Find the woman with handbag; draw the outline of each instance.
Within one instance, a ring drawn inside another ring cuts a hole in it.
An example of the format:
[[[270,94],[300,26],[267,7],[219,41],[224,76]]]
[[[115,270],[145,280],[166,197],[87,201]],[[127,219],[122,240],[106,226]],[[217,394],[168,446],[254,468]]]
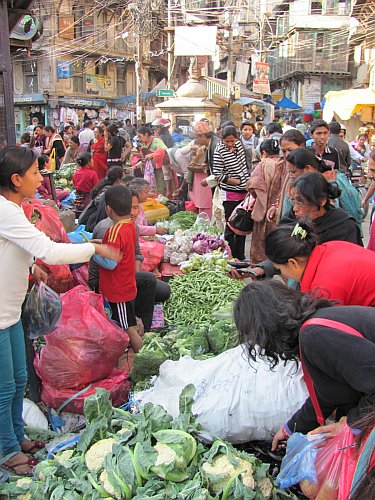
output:
[[[250,252],[250,262],[259,263],[265,259],[264,244],[266,236],[275,226],[275,222],[267,220],[266,215],[271,206],[275,205],[280,194],[282,183],[286,174],[286,169],[284,159],[279,156],[280,149],[278,141],[274,139],[266,139],[261,143],[260,148],[262,159],[253,171],[250,178],[247,183],[247,187],[255,199],[255,201],[252,212],[252,218],[254,221]]]
[[[221,189],[225,216],[227,222],[235,209],[245,198],[247,194],[246,183],[249,177],[245,153],[242,143],[239,141],[236,129],[232,126],[228,126],[224,128],[222,135],[222,140],[216,147],[213,158],[213,173]],[[227,223],[225,228],[224,236],[230,247],[234,258],[241,260],[245,260],[245,244],[246,236],[241,235],[234,233]]]
[[[102,127],[98,126],[94,128],[94,140],[90,147],[90,151],[92,155],[93,168],[97,174],[99,179],[100,180],[105,178],[108,170],[107,161],[108,153],[105,149],[105,145],[104,130]]]
[[[149,182],[152,189],[153,189],[152,173],[154,174],[155,180],[155,185],[157,193],[166,194],[166,185],[163,173],[163,162],[167,147],[161,139],[153,135],[151,129],[146,126],[141,126],[138,130],[138,137],[141,142],[141,151],[144,168],[147,167],[145,179]],[[152,162],[146,165],[144,165],[148,161]]]
[[[55,243],[28,221],[22,208],[22,202],[27,198],[32,200],[43,179],[38,169],[37,155],[30,149],[14,146],[8,146],[0,151],[0,281],[3,285],[0,290],[0,301],[2,305],[0,313],[0,465],[16,475],[31,477],[34,465],[39,461],[32,456],[45,446],[43,442],[28,440],[24,434],[24,422],[22,416],[23,397],[27,378],[24,335],[21,320],[21,307],[27,291],[29,272],[37,283],[46,279],[46,274],[33,262],[37,257],[49,264],[81,263],[90,260],[94,253],[118,261],[122,256],[113,248],[95,243],[73,244]]]
[[[64,142],[60,135],[50,126],[44,126],[44,132],[46,139],[44,153],[50,157],[50,170],[57,170],[60,168],[60,164],[65,155],[66,150]]]
[[[307,433],[311,431],[324,433],[327,439],[335,437],[346,424],[353,429],[359,418],[365,415],[375,404],[375,331],[373,327],[375,320],[375,309],[371,307],[348,306],[332,307],[334,303],[325,299],[308,295],[286,287],[276,280],[266,280],[248,285],[242,290],[234,308],[234,320],[240,336],[240,341],[245,347],[251,364],[261,353],[269,360],[271,367],[288,360],[303,361],[304,373],[310,396],[303,405],[274,436],[272,450],[276,449],[279,442],[286,439],[294,432]],[[336,423],[325,426],[325,419],[335,414]]]

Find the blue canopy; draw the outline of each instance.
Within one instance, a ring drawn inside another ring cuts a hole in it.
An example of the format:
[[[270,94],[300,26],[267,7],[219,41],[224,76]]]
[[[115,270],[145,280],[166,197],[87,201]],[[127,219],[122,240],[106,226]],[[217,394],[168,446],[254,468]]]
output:
[[[284,97],[276,104],[275,109],[284,108],[288,109],[292,109],[296,110],[298,109],[302,109],[300,106],[288,98],[286,97]]]

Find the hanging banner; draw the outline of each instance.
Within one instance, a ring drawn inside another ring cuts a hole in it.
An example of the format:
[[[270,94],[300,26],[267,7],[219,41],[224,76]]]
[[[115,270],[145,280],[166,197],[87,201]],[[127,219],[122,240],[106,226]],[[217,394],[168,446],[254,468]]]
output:
[[[58,31],[59,31],[58,35],[59,37],[64,39],[73,40],[74,38],[74,17],[72,16],[63,16],[59,15],[58,20]]]
[[[73,66],[71,62],[61,61],[57,61],[57,78],[60,79],[67,79],[72,77],[73,75]]]
[[[92,95],[98,95],[104,93],[111,93],[111,78],[107,76],[90,75],[86,75],[86,93]]]
[[[269,64],[260,62],[255,62],[255,72],[253,82],[253,92],[263,94],[270,94],[269,72],[270,66]]]

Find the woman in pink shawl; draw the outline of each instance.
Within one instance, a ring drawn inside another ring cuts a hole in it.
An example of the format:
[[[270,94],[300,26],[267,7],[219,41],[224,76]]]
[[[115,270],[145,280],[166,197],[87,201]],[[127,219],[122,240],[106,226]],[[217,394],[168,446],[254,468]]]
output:
[[[264,248],[265,239],[267,235],[275,226],[275,222],[269,222],[266,217],[267,212],[272,205],[276,203],[281,191],[282,184],[286,174],[285,163],[283,158],[279,156],[279,146],[278,141],[271,139],[266,139],[261,143],[260,148],[262,159],[253,171],[247,185],[250,192],[255,198],[255,202],[253,207],[252,216],[254,223],[251,242],[250,257],[251,262],[258,263],[266,259]]]

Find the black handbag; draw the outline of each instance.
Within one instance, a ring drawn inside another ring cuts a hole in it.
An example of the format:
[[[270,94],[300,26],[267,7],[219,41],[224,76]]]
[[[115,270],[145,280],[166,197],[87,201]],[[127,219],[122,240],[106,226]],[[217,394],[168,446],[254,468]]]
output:
[[[251,216],[254,199],[249,193],[245,198],[233,211],[227,222],[227,224],[229,227],[235,234],[245,236],[251,233],[253,229],[254,222]]]

